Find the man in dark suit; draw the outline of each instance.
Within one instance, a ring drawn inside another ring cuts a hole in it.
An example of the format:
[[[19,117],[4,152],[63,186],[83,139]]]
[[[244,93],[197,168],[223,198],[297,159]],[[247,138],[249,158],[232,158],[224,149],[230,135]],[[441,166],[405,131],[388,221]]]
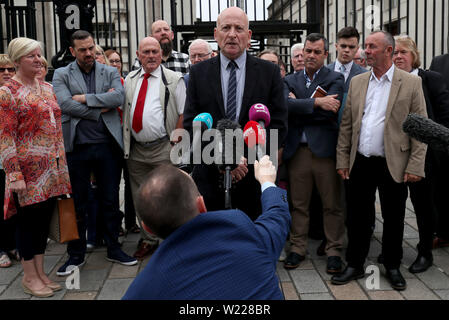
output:
[[[433,248],[449,247],[449,207],[446,201],[442,200],[437,202],[436,205],[438,214],[436,218],[437,221],[436,226],[436,236],[433,243]],[[445,154],[441,154],[439,158],[441,164],[439,172],[439,175],[435,189],[437,193],[437,199],[444,199],[447,194],[447,180],[449,177],[449,169],[446,164],[449,160],[449,156]],[[443,77],[446,81],[447,88],[449,88],[449,54],[445,54],[434,58],[431,63],[430,70],[435,71],[443,75]]]
[[[449,87],[449,53],[444,55],[438,56],[433,59],[431,63],[430,70],[435,71],[441,73],[446,80],[446,85],[448,89]]]
[[[128,300],[154,299],[187,300],[195,299],[242,300],[281,300],[283,297],[276,274],[276,263],[287,236],[290,222],[286,192],[275,186],[276,170],[268,156],[264,156],[259,163],[255,162],[255,176],[262,191],[263,213],[255,222],[251,221],[245,213],[239,210],[231,210],[212,212],[206,212],[206,206],[193,181],[188,175],[172,166],[162,166],[152,171],[140,189],[137,202],[144,224],[164,240],[147,265],[130,286],[123,299]]]
[[[287,98],[287,103],[289,115],[289,130],[284,155],[288,168],[292,206],[292,227],[290,239],[292,243],[291,251],[285,260],[284,267],[288,269],[295,269],[305,257],[307,246],[307,237],[309,225],[309,207],[313,187],[316,186],[321,197],[323,208],[324,229],[327,240],[325,251],[328,257],[327,273],[336,273],[341,271],[342,263],[340,255],[343,244],[344,228],[344,220],[340,194],[341,190],[335,170],[335,154],[338,132],[337,116],[343,94],[344,76],[325,67],[324,62],[328,55],[328,42],[322,34],[310,34],[306,39],[304,51],[305,59],[305,70],[286,77],[284,94]],[[327,92],[327,96],[314,96],[314,92],[319,87]]]
[[[287,131],[287,115],[283,93],[283,86],[279,67],[273,63],[250,56],[246,51],[251,35],[248,18],[242,9],[233,6],[223,11],[217,19],[217,25],[214,31],[215,38],[221,50],[220,55],[191,67],[190,77],[184,114],[184,128],[191,131],[194,117],[206,111],[212,115],[214,127],[218,121],[224,118],[239,122],[242,129],[249,120],[249,111],[251,106],[257,103],[261,103],[267,106],[271,115],[271,121],[268,129],[278,129],[278,145],[281,147]],[[254,219],[260,214],[260,190],[254,177],[252,165],[241,164],[232,173],[235,183],[232,193],[232,207],[240,209]],[[210,210],[224,209],[224,191],[220,189],[219,184],[221,174],[215,165],[197,165],[193,172],[193,177]]]

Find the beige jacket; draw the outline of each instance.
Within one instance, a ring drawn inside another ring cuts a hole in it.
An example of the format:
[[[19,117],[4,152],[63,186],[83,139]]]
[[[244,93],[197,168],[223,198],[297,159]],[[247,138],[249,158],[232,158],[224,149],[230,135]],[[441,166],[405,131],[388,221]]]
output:
[[[163,80],[161,80],[160,87],[160,100],[163,107],[166,105],[165,100],[166,96],[166,88],[168,88],[169,94],[169,100],[167,104],[166,117],[165,127],[169,137],[171,133],[175,129],[180,116],[178,112],[176,97],[176,88],[179,81],[183,81],[183,78],[177,73],[166,68],[161,65],[162,72],[166,80],[166,86]],[[129,158],[131,146],[131,125],[130,112],[132,105],[134,94],[138,94],[136,88],[141,69],[130,72],[126,78],[125,85],[125,102],[123,106],[123,132],[124,154],[125,159]]]
[[[427,116],[425,99],[422,91],[421,78],[410,74],[395,67],[393,79],[385,117],[384,140],[385,155],[389,171],[394,180],[399,183],[403,182],[404,174],[408,173],[424,177],[424,169],[427,146],[408,136],[402,129],[402,125],[409,113],[414,113]],[[337,169],[352,169],[355,159],[359,143],[360,131],[369,81],[372,73],[368,72],[354,77],[351,82],[341,123],[337,147]]]

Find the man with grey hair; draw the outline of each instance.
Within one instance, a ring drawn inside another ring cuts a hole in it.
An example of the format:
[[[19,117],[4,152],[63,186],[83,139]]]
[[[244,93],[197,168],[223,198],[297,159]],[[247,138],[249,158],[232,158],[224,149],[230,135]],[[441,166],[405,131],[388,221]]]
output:
[[[402,124],[410,112],[426,116],[426,106],[420,78],[403,71],[395,67],[392,60],[395,45],[393,37],[385,31],[377,31],[368,36],[365,43],[365,50],[368,65],[372,67],[372,71],[357,76],[351,81],[339,133],[337,148],[337,170],[345,184],[347,200],[347,224],[348,244],[346,258],[348,265],[342,274],[331,277],[332,284],[342,285],[365,276],[364,264],[369,251],[373,221],[375,221],[375,201],[377,188],[380,196],[382,216],[384,220],[382,243],[383,264],[386,270],[386,276],[393,288],[397,290],[405,290],[406,282],[399,270],[403,254],[402,247],[406,201],[408,193],[406,183],[413,183],[419,181],[425,176],[424,171],[426,148],[424,144],[410,138],[402,129]]]
[[[353,59],[354,63],[355,63],[364,68],[367,69],[366,55],[364,50],[361,48],[359,48],[355,55]]]
[[[193,40],[188,49],[189,55],[189,57],[191,65],[194,65],[198,63],[211,58],[212,56],[212,49],[209,43],[206,41],[202,39]],[[187,87],[189,79],[189,74],[184,75],[184,80]]]
[[[304,44],[302,43],[297,43],[292,46],[291,51],[291,60],[292,64],[293,72],[294,73],[304,70],[305,66],[304,57]]]

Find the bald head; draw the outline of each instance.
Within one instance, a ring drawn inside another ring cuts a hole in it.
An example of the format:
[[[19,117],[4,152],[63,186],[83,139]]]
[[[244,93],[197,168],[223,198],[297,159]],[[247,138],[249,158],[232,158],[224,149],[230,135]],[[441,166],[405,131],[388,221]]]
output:
[[[136,54],[143,68],[146,73],[150,73],[156,70],[162,62],[162,58],[161,47],[157,39],[153,37],[146,37],[140,41],[139,45],[139,49],[137,50]]]
[[[250,41],[252,33],[249,29],[249,21],[247,16],[243,10],[237,7],[230,7],[221,12],[217,19],[217,24],[214,30],[214,36],[221,50],[222,54],[229,59],[234,60],[241,56],[246,50]]]
[[[236,17],[243,20],[244,24],[245,24],[247,29],[249,29],[249,21],[248,17],[244,11],[241,8],[237,7],[229,7],[221,12],[217,18],[216,25],[218,27],[220,23],[220,19],[221,20],[225,17],[229,16]]]
[[[179,227],[197,216],[199,213],[196,202],[199,195],[198,189],[191,177],[180,170],[171,165],[163,165],[156,168],[150,172],[142,184],[137,193],[137,209],[142,220],[155,234],[162,238],[166,238]]]

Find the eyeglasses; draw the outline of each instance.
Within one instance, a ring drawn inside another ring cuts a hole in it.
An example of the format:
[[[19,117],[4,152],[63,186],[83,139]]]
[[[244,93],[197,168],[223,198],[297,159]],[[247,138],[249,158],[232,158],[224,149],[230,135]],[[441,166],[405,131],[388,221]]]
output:
[[[15,68],[12,67],[8,68],[0,67],[0,73],[2,73],[6,71],[6,70],[10,73],[11,73],[15,72]]]
[[[110,64],[121,64],[121,60],[109,60]]]
[[[201,54],[192,54],[188,56],[192,59],[198,58],[200,59],[205,58],[211,54],[213,52],[207,52],[209,53]]]

